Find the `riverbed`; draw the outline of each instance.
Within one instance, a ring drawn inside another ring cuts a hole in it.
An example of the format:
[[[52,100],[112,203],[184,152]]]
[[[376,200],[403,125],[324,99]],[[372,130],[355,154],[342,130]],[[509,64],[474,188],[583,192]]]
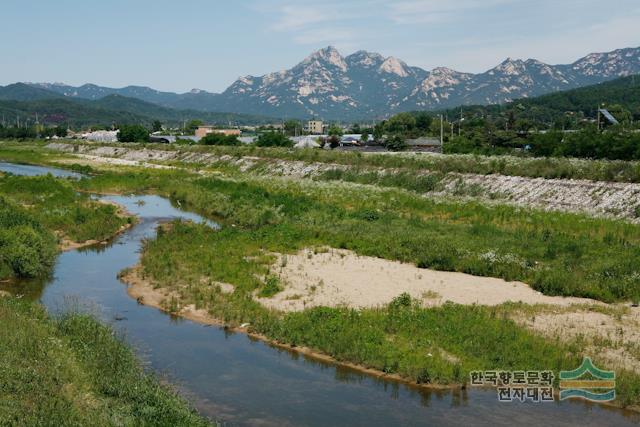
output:
[[[134,347],[146,366],[176,386],[203,414],[228,425],[305,426],[363,425],[370,426],[407,425],[556,425],[615,426],[636,425],[640,420],[638,414],[578,401],[539,403],[499,403],[495,390],[470,389],[464,390],[428,390],[371,376],[340,366],[320,361],[214,326],[206,326],[172,316],[154,308],[141,305],[128,296],[126,286],[116,278],[120,271],[137,263],[143,240],[154,238],[159,222],[177,219],[208,223],[212,233],[216,232],[217,224],[180,209],[161,197],[145,194],[141,196],[97,196],[121,205],[139,218],[136,225],[107,243],[63,253],[58,257],[52,278],[43,281],[12,284],[11,292],[40,300],[50,312],[69,310],[89,311],[111,325]],[[54,168],[40,168],[45,172],[58,173]],[[10,172],[19,174],[13,166]]]

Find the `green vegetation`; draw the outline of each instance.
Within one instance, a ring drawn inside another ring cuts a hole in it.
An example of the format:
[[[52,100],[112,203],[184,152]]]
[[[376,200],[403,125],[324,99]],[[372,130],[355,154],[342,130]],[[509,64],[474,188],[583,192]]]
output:
[[[575,366],[587,350],[579,340],[563,344],[556,339],[544,339],[509,320],[511,307],[467,307],[449,304],[439,308],[424,309],[405,296],[380,309],[316,308],[289,314],[269,311],[253,300],[253,295],[269,296],[281,289],[271,270],[272,252],[289,253],[308,247],[329,246],[353,250],[360,254],[412,262],[422,267],[525,280],[544,293],[589,296],[606,300],[627,299],[640,290],[635,271],[640,252],[634,249],[640,239],[637,226],[610,221],[588,219],[574,215],[534,212],[499,206],[489,208],[474,204],[446,204],[417,199],[409,193],[333,185],[289,182],[284,180],[203,178],[181,174],[177,183],[175,172],[147,171],[128,175],[104,174],[83,184],[96,189],[116,188],[131,191],[158,191],[207,216],[226,224],[217,233],[202,225],[177,222],[145,246],[142,261],[144,277],[181,295],[171,303],[174,312],[191,303],[232,324],[251,323],[253,330],[281,342],[310,347],[343,360],[402,375],[423,383],[450,383],[464,380],[471,369],[565,369]],[[622,372],[619,388],[624,404],[637,403],[640,396],[638,375]],[[232,283],[236,292],[225,294],[214,282]]]
[[[293,146],[293,141],[288,138],[283,134],[276,132],[266,132],[261,134],[260,134],[255,143],[256,146],[261,147],[289,147]]]
[[[387,149],[391,151],[402,151],[406,149],[407,145],[403,136],[399,134],[390,136],[386,139],[384,144]]]
[[[419,266],[522,281],[547,294],[589,297],[605,301],[628,300],[640,292],[635,266],[640,259],[638,226],[615,221],[592,219],[578,215],[532,211],[506,206],[486,206],[476,203],[448,203],[416,198],[414,194],[396,190],[380,190],[325,183],[294,182],[263,178],[195,178],[185,173],[145,171],[128,175],[104,174],[81,183],[86,190],[148,191],[161,192],[209,217],[226,220],[238,226],[226,228],[208,239],[198,233],[188,237],[184,251],[197,253],[189,261],[178,259],[182,250],[166,247],[167,253],[157,253],[148,258],[162,260],[162,270],[156,275],[168,281],[220,274],[211,270],[211,265],[243,266],[231,278],[245,277],[250,287],[257,288],[259,284],[253,275],[257,267],[249,267],[243,257],[260,256],[262,250],[269,252],[288,252],[319,245],[351,249],[361,254],[414,263]],[[428,181],[415,185],[438,185]],[[230,277],[214,277],[222,282]]]
[[[116,206],[95,202],[87,194],[78,194],[74,189],[71,183],[51,176],[28,177],[7,175],[0,175],[0,194],[13,202],[12,207],[21,206],[20,210],[24,211],[47,230],[53,231],[76,242],[83,242],[87,240],[103,240],[115,234],[129,219],[118,216]]]
[[[420,383],[435,384],[462,383],[468,380],[468,371],[496,366],[496,361],[504,370],[530,369],[534,367],[558,370],[579,364],[578,349],[549,342],[519,327],[504,316],[500,309],[474,306],[470,307],[448,304],[438,308],[424,309],[406,294],[398,297],[385,308],[366,310],[315,308],[303,312],[287,314],[278,323],[265,325],[264,330],[271,337],[283,342],[312,347],[333,355],[340,360],[347,360],[390,373],[399,373]]]
[[[284,122],[284,130],[287,136],[296,136],[302,134],[303,129],[304,127],[301,121],[299,120],[292,119]]]
[[[0,425],[104,426],[111,425],[209,425],[193,411],[182,399],[151,376],[146,375],[130,349],[118,338],[114,336],[112,330],[86,315],[68,314],[58,319],[49,318],[41,306],[11,298],[0,298],[0,390]]]
[[[124,125],[120,127],[117,137],[119,142],[149,142],[149,131],[144,126],[140,125]]]
[[[467,153],[491,155],[500,154],[509,154],[515,149],[523,150],[539,157],[569,157],[618,160],[640,160],[640,133],[633,131],[613,131],[599,132],[592,128],[588,128],[580,131],[569,133],[563,133],[559,131],[551,131],[547,133],[535,133],[524,136],[519,136],[514,132],[497,132],[490,135],[478,132],[458,137],[456,136],[444,145],[444,153]]]
[[[388,120],[380,122],[374,129],[374,135],[381,140],[383,135],[401,135],[408,138],[416,138],[436,131],[432,129],[433,119],[429,113],[423,112],[416,112],[412,113],[404,112],[391,116]],[[437,131],[439,135],[439,124]]]
[[[53,264],[56,253],[56,241],[54,236],[42,227],[40,223],[23,209],[0,196],[0,279],[11,277],[35,277],[42,276],[48,273]]]
[[[603,104],[621,122],[628,128],[631,127],[630,118],[637,122],[640,116],[640,76],[629,76],[598,84],[570,90],[557,92],[537,97],[518,99],[504,105],[474,106],[465,106],[444,111],[444,115],[455,120],[462,114],[464,118],[463,126],[464,130],[479,126],[496,129],[518,130],[541,129],[579,129],[587,124],[586,120],[597,120],[597,107]]]
[[[584,296],[607,301],[637,300],[640,290],[636,267],[640,259],[640,228],[636,225],[569,214],[536,211],[504,206],[486,206],[476,203],[436,202],[393,187],[416,189],[438,186],[438,174],[419,182],[415,175],[372,174],[364,170],[327,172],[322,178],[373,184],[378,187],[351,186],[345,183],[258,177],[223,168],[228,175],[204,176],[182,170],[135,169],[105,172],[75,184],[79,189],[89,191],[149,192],[164,195],[185,207],[224,224],[218,232],[200,224],[175,222],[145,244],[142,260],[142,274],[156,285],[173,291],[179,296],[171,301],[171,311],[192,304],[233,325],[250,322],[252,330],[280,342],[310,347],[343,360],[405,376],[420,383],[451,383],[465,380],[470,369],[572,369],[590,350],[583,340],[546,339],[509,319],[520,308],[507,305],[493,308],[447,304],[438,308],[423,308],[406,295],[379,309],[317,308],[287,314],[266,309],[253,298],[278,293],[282,285],[272,271],[275,253],[294,253],[304,248],[332,247],[352,250],[359,254],[413,263],[419,267],[524,281],[545,294]],[[325,160],[336,158],[319,151],[301,153],[286,150],[237,147],[197,147],[219,153],[255,153]],[[622,404],[637,404],[640,400],[640,376],[626,371],[619,371],[618,393]],[[349,155],[348,162],[397,162],[411,172],[416,162],[439,162],[436,157],[368,156]],[[230,283],[236,288],[232,294],[223,292],[216,282]],[[481,167],[499,167],[482,157]]]
[[[235,146],[240,145],[240,141],[238,139],[236,135],[227,135],[220,133],[213,132],[207,135],[200,139],[199,144],[206,145],[218,145]]]
[[[443,174],[429,174],[419,175],[415,173],[405,171],[401,171],[392,173],[382,173],[356,169],[351,170],[337,169],[332,169],[322,173],[315,179],[321,181],[338,181],[353,182],[361,184],[377,185],[383,187],[395,187],[423,193],[438,190]]]

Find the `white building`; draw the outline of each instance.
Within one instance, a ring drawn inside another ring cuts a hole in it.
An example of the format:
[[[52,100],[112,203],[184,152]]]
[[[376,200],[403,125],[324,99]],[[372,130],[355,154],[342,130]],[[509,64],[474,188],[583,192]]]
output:
[[[306,126],[305,131],[309,133],[318,135],[323,133],[323,121],[317,120],[311,120],[309,121],[308,121]]]

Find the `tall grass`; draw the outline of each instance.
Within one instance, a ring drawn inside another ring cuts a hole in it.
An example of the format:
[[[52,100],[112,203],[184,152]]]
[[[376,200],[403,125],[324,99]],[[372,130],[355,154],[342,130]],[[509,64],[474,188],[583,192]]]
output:
[[[87,194],[79,194],[68,181],[55,178],[51,175],[34,177],[0,175],[0,192],[5,198],[10,199],[31,215],[47,229],[78,242],[83,242],[87,240],[103,240],[114,234],[120,227],[126,223],[127,219],[116,215],[117,208],[111,205],[107,205],[93,201]]]
[[[87,315],[68,314],[59,319],[51,319],[40,306],[12,298],[0,298],[0,390],[0,425],[98,426],[117,425],[153,425],[157,426],[178,425],[208,425],[207,421],[198,416],[176,393],[161,385],[155,378],[144,373],[131,350],[106,327]]]

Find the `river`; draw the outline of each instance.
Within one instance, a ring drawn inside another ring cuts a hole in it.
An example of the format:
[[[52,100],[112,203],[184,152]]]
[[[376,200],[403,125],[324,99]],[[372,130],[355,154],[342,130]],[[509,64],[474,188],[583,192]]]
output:
[[[254,340],[243,334],[235,334],[218,327],[206,326],[171,316],[154,308],[141,305],[127,295],[126,286],[117,279],[118,272],[137,263],[142,241],[154,237],[159,222],[179,218],[200,222],[206,219],[172,206],[168,200],[152,195],[138,196],[99,196],[120,204],[140,219],[136,225],[107,244],[62,253],[57,260],[52,278],[42,281],[21,282],[11,285],[11,292],[40,300],[51,313],[72,308],[89,311],[114,327],[135,349],[148,368],[165,377],[191,401],[201,413],[227,425],[282,426],[326,426],[349,425],[376,426],[403,425],[547,425],[616,426],[637,425],[640,421],[638,414],[578,401],[539,403],[499,403],[495,390],[470,389],[465,391],[432,391],[374,377],[336,365],[319,361]],[[59,176],[67,176],[65,171],[41,167],[28,167],[29,175],[49,172]],[[0,163],[0,169],[19,174],[22,166]],[[214,233],[217,224],[208,222]]]

